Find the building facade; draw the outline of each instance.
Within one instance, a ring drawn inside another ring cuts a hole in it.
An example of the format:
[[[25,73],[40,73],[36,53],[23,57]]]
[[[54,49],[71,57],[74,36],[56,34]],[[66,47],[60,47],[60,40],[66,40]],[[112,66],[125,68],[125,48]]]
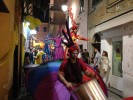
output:
[[[131,41],[133,41],[133,18],[132,20],[133,14],[133,5],[132,3],[133,1],[129,0],[123,1],[125,0],[96,0],[98,1],[93,0],[89,0],[89,4],[88,23],[88,36],[92,38],[93,41],[93,39],[95,34],[98,34],[101,38],[101,54],[103,50],[105,50],[109,53],[109,57],[111,69],[110,76],[110,85],[115,88],[121,91],[122,91],[124,97],[132,96],[133,92],[133,87],[132,89],[133,82],[133,78],[132,69],[133,71],[132,63],[133,53],[132,55],[133,49],[133,45]],[[92,52],[93,52],[93,48],[91,48],[91,43],[87,45],[92,49],[89,50]]]

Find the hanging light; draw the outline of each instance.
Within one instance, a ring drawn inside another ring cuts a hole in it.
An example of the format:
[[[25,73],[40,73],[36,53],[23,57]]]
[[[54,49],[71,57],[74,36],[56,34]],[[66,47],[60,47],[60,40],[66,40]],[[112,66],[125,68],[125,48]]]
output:
[[[62,5],[62,9],[65,13],[67,11],[68,7],[67,5]]]

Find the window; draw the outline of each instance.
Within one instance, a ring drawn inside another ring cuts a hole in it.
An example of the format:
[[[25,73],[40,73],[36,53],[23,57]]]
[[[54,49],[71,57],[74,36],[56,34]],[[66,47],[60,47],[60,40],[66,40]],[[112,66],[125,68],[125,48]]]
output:
[[[113,53],[112,58],[113,56],[112,61],[112,75],[119,76],[117,77],[122,77],[122,51],[123,53],[122,46],[122,40],[117,40],[119,41],[113,41],[112,45],[113,47],[113,51],[112,55]]]

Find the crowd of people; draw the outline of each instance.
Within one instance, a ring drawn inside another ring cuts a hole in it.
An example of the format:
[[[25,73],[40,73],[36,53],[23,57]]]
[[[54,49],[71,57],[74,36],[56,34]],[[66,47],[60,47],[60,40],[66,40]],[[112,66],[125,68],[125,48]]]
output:
[[[102,77],[104,82],[108,85],[109,85],[109,74],[110,70],[109,63],[108,55],[107,51],[103,51],[101,56],[99,49],[98,51],[98,49],[97,45],[93,44],[92,44],[94,48],[94,52],[95,52],[90,58],[89,51],[88,53],[87,49],[83,49],[83,51],[79,49],[79,46],[78,48],[77,44],[74,44],[78,49],[75,50],[78,50],[73,52],[74,48],[72,51],[70,48],[70,46],[68,50],[69,50],[69,55],[68,59],[69,58],[68,62],[70,63],[71,62],[69,61],[74,62],[78,60],[72,61],[74,59],[82,59],[82,61],[90,66],[95,69],[97,73],[99,73],[101,77]],[[54,59],[49,59],[48,55],[46,54],[42,48],[34,49],[35,48],[28,50],[25,52],[25,65],[34,64],[40,64],[45,63],[52,60],[59,60],[59,59],[63,60],[63,56],[59,56],[57,55],[53,57],[52,58]],[[61,38],[59,37],[55,38],[50,38],[51,40],[55,40],[57,43],[59,38],[60,41],[59,42],[59,45],[61,45]],[[58,55],[59,54],[61,53],[64,54],[64,52],[61,52],[58,50],[59,48],[58,44],[57,47],[56,51]],[[61,72],[63,70],[62,67],[60,68]],[[73,63],[71,64],[74,66],[76,66]],[[63,49],[62,47],[61,49]],[[61,76],[60,74],[59,76]],[[68,85],[67,83],[66,85]]]
[[[42,49],[43,48],[37,48],[39,49],[34,49],[26,50],[25,53],[24,62],[24,66],[26,66],[32,64],[41,64],[48,61],[47,59],[47,55],[46,54]]]
[[[93,55],[90,57],[89,53],[86,48],[85,50],[84,48],[83,53],[79,48],[77,45],[73,45],[77,48],[75,49],[70,49],[74,47],[72,47],[68,49],[69,53],[69,57],[66,59],[64,60],[67,60],[67,63],[65,61],[61,66],[59,70],[60,72],[58,73],[63,73],[61,72],[65,70],[66,70],[63,66],[69,65],[69,66],[73,65],[71,66],[78,66],[79,63],[76,62],[80,62],[84,63],[83,62],[87,64],[93,68],[98,74],[99,72],[99,74],[103,79],[103,80],[108,87],[110,85],[109,78],[110,68],[109,64],[108,53],[107,51],[103,51],[101,55],[99,50],[97,46],[93,44],[94,50],[94,55]],[[52,59],[50,60],[46,53],[44,52],[42,48],[37,48],[39,49],[30,49],[30,50],[25,52],[25,65],[36,64],[42,64],[47,62],[53,60],[57,60],[61,58],[58,56],[54,56],[57,58]],[[70,69],[75,71],[76,72],[72,73],[69,72],[69,74],[66,72],[62,72],[65,74],[67,74],[64,78],[59,74],[59,78],[60,76],[61,80],[64,80],[64,85],[65,83],[67,87],[70,87],[68,86],[73,84],[70,84],[65,80],[65,78],[70,79],[72,79],[69,77],[76,75],[77,74],[79,74],[79,76],[74,76],[77,77],[77,80],[80,81],[81,75],[80,77],[81,73],[79,71],[78,73],[79,68],[77,71],[77,73],[75,68],[73,69],[69,68],[70,71]],[[80,68],[84,71],[82,72],[89,73],[84,70],[87,68],[82,67],[84,68]],[[86,74],[89,76],[94,77],[94,75]],[[57,53],[60,53],[58,50]],[[70,64],[67,64],[68,62]],[[78,61],[77,59],[78,57]],[[62,58],[61,60],[63,60]],[[68,75],[70,74],[70,76]]]

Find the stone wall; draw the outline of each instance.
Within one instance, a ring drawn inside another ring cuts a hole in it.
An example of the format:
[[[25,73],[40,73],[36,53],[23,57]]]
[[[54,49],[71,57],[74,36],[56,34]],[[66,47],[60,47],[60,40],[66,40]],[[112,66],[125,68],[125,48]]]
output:
[[[8,100],[8,93],[12,85],[13,71],[13,55],[15,47],[16,37],[16,32],[14,30],[14,25],[15,9],[15,0],[4,0],[2,1],[6,3],[5,4],[9,11],[9,13],[0,12],[0,26],[1,24],[0,31],[0,50],[1,48],[0,53],[1,51],[0,56],[0,100]]]
[[[89,15],[89,23],[88,27],[89,29],[105,22],[112,19],[113,18],[114,18],[121,15],[122,14],[123,14],[133,9],[133,1],[131,0],[103,0],[99,3],[94,7],[93,8],[90,1],[89,5],[90,3],[89,8],[89,10],[88,15],[89,13],[88,17]]]

